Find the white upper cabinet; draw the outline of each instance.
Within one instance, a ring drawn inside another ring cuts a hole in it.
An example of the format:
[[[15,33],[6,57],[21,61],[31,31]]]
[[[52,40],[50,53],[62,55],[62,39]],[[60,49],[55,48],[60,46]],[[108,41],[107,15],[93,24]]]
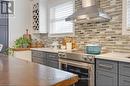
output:
[[[39,31],[42,33],[47,33],[47,0],[39,0]]]
[[[122,0],[123,4],[123,9],[122,13],[123,11],[122,18],[122,34],[125,35],[130,35],[130,0]]]
[[[32,8],[33,13],[32,15],[32,19],[33,23],[32,21],[32,27],[34,31],[34,33],[47,33],[47,0],[34,0],[33,3],[33,8],[32,6],[33,10]]]

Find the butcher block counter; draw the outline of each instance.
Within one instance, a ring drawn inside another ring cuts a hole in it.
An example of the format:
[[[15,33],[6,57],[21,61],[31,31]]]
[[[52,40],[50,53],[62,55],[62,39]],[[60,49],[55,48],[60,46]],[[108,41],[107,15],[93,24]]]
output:
[[[0,55],[0,86],[69,86],[77,82],[78,80],[78,76],[74,74],[63,71],[46,66],[30,62],[18,59],[5,56],[1,54]]]

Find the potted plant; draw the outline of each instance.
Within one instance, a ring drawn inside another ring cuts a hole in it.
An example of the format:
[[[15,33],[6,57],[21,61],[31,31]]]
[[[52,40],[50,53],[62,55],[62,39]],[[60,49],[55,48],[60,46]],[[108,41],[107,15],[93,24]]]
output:
[[[31,42],[29,39],[23,37],[22,42],[22,46],[23,48],[27,48]]]
[[[22,37],[18,38],[20,39],[16,39],[14,47],[17,48],[22,48]]]
[[[32,41],[24,37],[21,37],[15,41],[15,46],[13,47],[18,48],[27,48],[31,42]]]

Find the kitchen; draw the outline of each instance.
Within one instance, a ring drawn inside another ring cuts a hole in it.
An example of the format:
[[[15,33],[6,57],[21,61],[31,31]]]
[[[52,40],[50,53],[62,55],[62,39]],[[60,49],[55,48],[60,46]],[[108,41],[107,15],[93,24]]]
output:
[[[38,64],[44,65],[65,71],[75,74],[77,74],[79,78],[78,82],[74,82],[76,86],[130,86],[130,57],[130,50],[129,21],[129,0],[71,0],[38,0],[40,1],[34,0],[29,0],[25,7],[28,5],[27,8],[30,7],[24,15],[26,14],[29,16],[25,18],[29,20],[27,21],[25,20],[27,24],[22,24],[26,26],[16,38],[11,35],[13,31],[9,30],[10,35],[9,40],[9,52],[14,55],[9,56],[18,58],[27,62],[32,62]],[[18,43],[13,42],[18,39],[22,34],[27,35],[30,40],[31,38],[31,44],[27,47],[25,46],[21,48],[20,45],[14,46]],[[11,24],[9,27],[15,22],[15,17],[14,19],[9,17],[9,21]],[[15,16],[17,17],[17,11]],[[14,26],[13,28],[15,28],[15,24]],[[65,85],[60,85],[63,86]]]

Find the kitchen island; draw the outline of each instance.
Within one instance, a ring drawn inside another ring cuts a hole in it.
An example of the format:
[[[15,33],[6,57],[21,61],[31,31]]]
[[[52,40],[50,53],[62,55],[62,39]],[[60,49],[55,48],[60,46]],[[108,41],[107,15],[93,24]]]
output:
[[[5,55],[0,54],[0,86],[69,86],[77,82],[78,80],[78,76],[74,74],[63,71],[57,69],[42,65],[39,64],[26,61],[14,58],[10,58],[7,56],[3,56]]]

